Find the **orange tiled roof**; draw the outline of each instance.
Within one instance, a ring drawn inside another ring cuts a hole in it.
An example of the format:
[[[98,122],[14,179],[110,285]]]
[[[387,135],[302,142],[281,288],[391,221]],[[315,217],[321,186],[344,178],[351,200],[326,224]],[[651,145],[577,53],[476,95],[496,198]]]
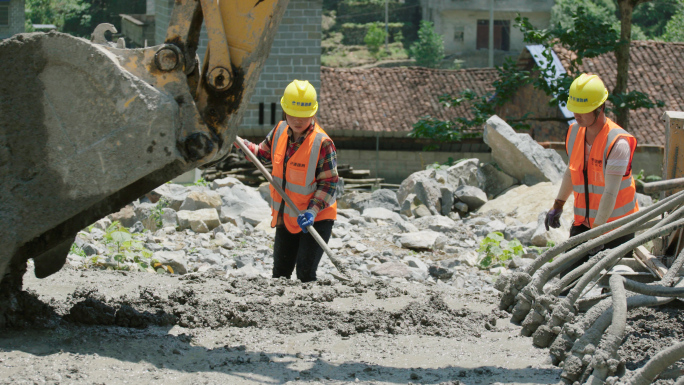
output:
[[[422,117],[428,115],[443,120],[451,119],[458,116],[472,117],[469,106],[465,105],[446,109],[439,102],[439,97],[444,94],[457,95],[465,89],[470,89],[481,95],[493,90],[492,83],[498,76],[496,70],[489,68],[454,70],[441,70],[415,67],[399,68],[345,69],[321,67],[321,84],[319,96],[319,118],[322,125],[328,132],[335,130],[390,131],[400,131],[407,132],[412,130],[412,125]]]
[[[684,66],[680,63],[684,62],[684,43],[671,43],[648,41],[632,41],[630,49],[630,60],[628,90],[637,90],[648,94],[653,99],[661,100],[666,103],[664,108],[640,109],[630,112],[630,126],[629,131],[635,135],[640,144],[651,144],[665,146],[665,125],[661,118],[665,111],[684,111]],[[599,75],[610,92],[615,86],[615,81],[617,70],[617,64],[613,52],[591,59],[584,59],[580,70]],[[559,46],[555,46],[554,50],[567,70],[571,52]]]

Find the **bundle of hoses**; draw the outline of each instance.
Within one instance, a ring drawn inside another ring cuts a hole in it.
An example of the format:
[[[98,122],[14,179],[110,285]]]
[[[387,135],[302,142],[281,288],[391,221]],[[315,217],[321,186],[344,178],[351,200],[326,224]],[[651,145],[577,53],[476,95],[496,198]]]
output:
[[[684,261],[684,257],[680,254],[662,281],[655,285],[646,285],[627,280],[617,275],[611,279],[611,290],[613,298],[605,299],[594,306],[574,324],[569,322],[575,318],[579,298],[589,285],[599,277],[602,271],[610,270],[623,256],[640,245],[684,227],[684,206],[669,214],[665,214],[684,204],[684,192],[680,192],[638,212],[584,233],[546,251],[522,272],[499,280],[498,287],[503,293],[500,308],[512,312],[512,322],[518,323],[522,321],[524,335],[532,335],[534,344],[540,347],[546,347],[553,343],[550,350],[555,364],[564,361],[563,381],[567,383],[584,382],[595,384],[602,383],[610,376],[615,375],[621,362],[617,356],[617,351],[624,335],[627,310],[638,307],[663,305],[678,297],[684,297],[684,282],[672,287],[679,279],[678,273]],[[545,284],[569,265],[586,255],[588,251],[624,235],[646,230],[632,240],[612,250],[606,250],[594,256],[586,263],[573,270],[554,285],[550,285],[543,291]],[[558,298],[559,293],[563,290],[571,290],[564,299]],[[641,294],[627,297],[626,290]],[[662,215],[664,219],[648,221]],[[615,309],[611,308],[612,303],[618,304]],[[615,383],[616,378],[612,377],[610,383]]]

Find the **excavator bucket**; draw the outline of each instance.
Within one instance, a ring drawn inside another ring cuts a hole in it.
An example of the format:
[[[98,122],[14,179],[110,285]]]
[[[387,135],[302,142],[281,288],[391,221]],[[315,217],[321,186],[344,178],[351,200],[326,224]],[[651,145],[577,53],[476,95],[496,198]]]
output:
[[[106,49],[90,42],[63,34],[22,34],[0,43],[0,59],[5,68],[0,88],[0,218],[2,233],[0,237],[0,277],[5,275],[13,257],[25,262],[29,257],[35,260],[36,276],[43,277],[61,269],[75,233],[96,219],[114,211],[148,191],[181,173],[189,167],[176,146],[180,124],[178,103],[171,97],[124,70]]]
[[[221,6],[230,8],[223,19],[210,20],[214,25],[239,20],[246,27],[239,31],[217,28],[239,36],[213,35],[214,58],[207,60],[216,76],[208,81],[202,76],[195,53],[203,12],[197,1],[177,0],[165,44],[139,49],[124,49],[94,35],[93,42],[56,32],[20,34],[0,42],[0,62],[4,63],[0,90],[0,328],[11,323],[11,313],[18,310],[16,300],[11,293],[20,290],[27,259],[34,258],[36,277],[46,277],[62,268],[76,232],[186,171],[219,158],[229,152],[248,98],[256,83],[288,0],[260,0],[250,4],[235,0],[224,1]],[[216,54],[222,44],[227,44],[224,58]],[[233,77],[229,86],[219,81],[229,75]],[[232,73],[224,73],[222,63],[229,67]],[[227,54],[239,46],[238,54]],[[216,3],[203,1],[208,8]]]

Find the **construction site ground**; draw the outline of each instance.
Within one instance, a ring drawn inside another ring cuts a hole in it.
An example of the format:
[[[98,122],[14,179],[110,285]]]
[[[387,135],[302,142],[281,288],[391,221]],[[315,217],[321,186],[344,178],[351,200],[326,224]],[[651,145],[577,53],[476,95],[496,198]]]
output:
[[[312,284],[262,278],[247,279],[195,274],[184,276],[158,275],[140,272],[78,270],[68,267],[43,280],[35,279],[30,266],[23,285],[51,308],[47,327],[6,330],[0,338],[0,384],[337,384],[542,384],[558,382],[561,369],[550,365],[547,349],[533,348],[531,339],[519,335],[519,327],[510,323],[508,314],[497,310],[498,294],[469,292],[448,285],[370,280],[349,284],[322,280]],[[630,315],[627,342],[622,349],[628,356],[628,366],[643,365],[643,357],[665,347],[684,332],[682,312],[642,309]],[[128,327],[109,325],[113,308],[132,308],[112,323]],[[178,317],[178,323],[164,325],[169,313]],[[673,380],[664,380],[659,384],[672,384]]]

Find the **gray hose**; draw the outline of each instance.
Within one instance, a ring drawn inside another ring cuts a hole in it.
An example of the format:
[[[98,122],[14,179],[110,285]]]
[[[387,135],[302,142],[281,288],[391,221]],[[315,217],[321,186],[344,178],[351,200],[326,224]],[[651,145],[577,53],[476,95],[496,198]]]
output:
[[[684,220],[677,220],[677,221],[657,229],[653,229],[616,248],[611,250],[608,256],[596,264],[589,272],[582,276],[575,287],[571,289],[568,295],[555,306],[546,324],[541,326],[534,332],[533,339],[533,345],[540,347],[548,347],[553,341],[560,331],[560,327],[571,320],[574,316],[576,312],[574,305],[582,292],[592,280],[599,275],[602,270],[607,268],[629,251],[644,243],[663,235],[668,234],[684,226]]]
[[[636,231],[636,228],[650,218],[642,217],[626,226],[614,232],[616,234],[602,241],[603,236],[586,243],[579,251],[575,252],[578,248],[560,257],[552,263],[539,270],[539,274],[532,281],[537,283],[537,289],[541,290],[546,282],[553,277],[550,272],[556,268],[555,264],[562,266],[566,264],[571,264],[586,254],[580,251],[590,250],[600,245],[611,241],[619,237]],[[587,272],[595,263],[585,263],[571,272],[569,277],[566,275],[559,286],[558,293],[564,287]],[[670,223],[675,219],[684,216],[684,205],[675,211],[670,215],[654,224],[651,229],[652,230],[660,228]]]
[[[609,281],[612,294],[613,311],[612,314],[612,322],[607,332],[604,336],[592,361],[593,370],[591,376],[601,381],[605,381],[608,376],[614,374],[617,370],[619,359],[617,352],[625,334],[627,315],[627,300],[625,286],[625,282],[622,276],[618,275],[612,275]],[[589,380],[590,384],[596,381]]]
[[[637,282],[623,277],[619,275],[614,275],[610,278],[617,277],[623,280],[625,289],[634,292],[641,294],[650,296],[667,297],[684,297],[684,287],[672,287],[656,285],[649,285]]]
[[[536,296],[541,292],[544,284],[549,278],[540,279],[542,284],[530,285],[533,276],[540,268],[557,255],[590,239],[605,232],[616,228],[644,216],[649,219],[661,214],[684,202],[684,190],[660,201],[659,203],[617,220],[603,225],[571,238],[560,244],[551,248],[538,257],[522,272],[516,272],[508,276],[501,277],[497,282],[497,289],[502,292],[499,308],[513,313],[511,320],[514,323],[518,323],[526,317]],[[601,236],[597,242],[603,242],[613,234],[609,233]],[[533,290],[538,286],[538,291]],[[553,272],[553,267],[549,271]]]
[[[684,264],[684,249],[683,249],[672,264],[666,273],[662,278],[663,286],[672,286],[675,280],[679,278],[679,272]]]
[[[557,349],[550,352],[555,355],[555,360],[559,362],[565,359],[566,361],[561,377],[567,380],[571,383],[578,380],[584,371],[583,358],[588,354],[593,354],[594,347],[598,345],[605,331],[611,324],[613,316],[612,299],[602,301],[590,309],[585,315],[579,323],[580,327],[589,324],[591,327],[586,327],[584,332],[576,341],[570,350],[571,354],[566,357],[562,356],[563,352]],[[627,310],[643,307],[651,307],[664,305],[674,300],[674,298],[652,297],[653,296],[636,295],[627,298]],[[604,309],[600,316],[596,316],[597,311],[597,307]],[[554,346],[561,339],[557,338],[554,342]],[[684,280],[678,284],[684,287]]]
[[[648,231],[614,249],[612,249],[608,256],[600,261],[590,269],[590,271],[582,276],[577,284],[569,293],[564,301],[569,305],[573,305],[587,285],[604,269],[608,268],[618,259],[628,252],[645,243],[659,237],[672,232],[684,226],[684,219],[678,219],[671,223]],[[672,215],[664,220],[674,216]]]
[[[623,383],[626,385],[646,385],[651,384],[654,379],[664,370],[684,357],[684,342],[679,342],[673,346],[665,349],[659,352],[654,356],[641,368],[635,371],[634,373],[628,381]],[[681,383],[681,378],[677,383]]]
[[[648,219],[653,218],[684,202],[684,190],[662,200],[657,204],[638,211],[615,221],[609,222],[579,235],[570,238],[564,242],[551,248],[535,259],[536,260],[523,271],[531,276],[546,263],[558,255],[588,240],[624,225],[644,216],[648,216]]]

